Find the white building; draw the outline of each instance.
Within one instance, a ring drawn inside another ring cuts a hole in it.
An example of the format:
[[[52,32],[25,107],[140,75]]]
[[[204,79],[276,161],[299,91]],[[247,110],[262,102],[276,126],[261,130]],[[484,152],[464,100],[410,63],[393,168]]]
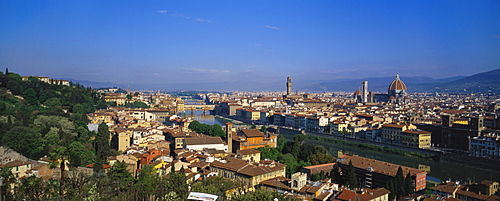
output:
[[[474,137],[470,139],[470,154],[471,156],[480,157],[498,160],[500,159],[500,136],[477,136],[479,137]]]

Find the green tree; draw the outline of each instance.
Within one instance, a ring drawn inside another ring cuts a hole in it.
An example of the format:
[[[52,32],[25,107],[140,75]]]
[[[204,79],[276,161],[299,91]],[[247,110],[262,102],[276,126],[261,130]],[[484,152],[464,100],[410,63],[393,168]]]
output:
[[[7,199],[8,198],[12,197],[11,190],[11,184],[13,184],[17,182],[16,178],[12,172],[12,169],[10,168],[0,168],[0,176],[3,180],[3,184],[0,187],[0,196],[4,195]]]
[[[75,104],[72,108],[72,112],[74,113],[85,114],[86,112],[84,106],[81,104]]]
[[[138,101],[134,101],[133,106],[133,108],[149,108],[149,107],[146,103]]]
[[[273,148],[269,146],[267,146],[263,147],[257,148],[257,150],[261,151],[261,158],[266,159],[277,160],[281,155],[281,154],[277,148]]]
[[[175,192],[176,192],[177,195],[181,197],[187,197],[189,187],[186,181],[186,176],[183,168],[182,167],[178,173],[176,173],[170,174],[168,180],[169,178],[169,181],[168,188]]]
[[[396,198],[396,193],[394,184],[393,179],[391,179],[386,182],[385,188],[390,191],[389,196],[389,200],[394,200],[395,196]]]
[[[262,125],[260,129],[261,132],[265,134],[267,134],[267,129],[265,125]]]
[[[59,98],[55,97],[51,97],[53,98],[50,98],[46,100],[45,99],[44,105],[49,108],[54,109],[61,109],[62,104]]]
[[[295,157],[292,154],[288,153],[284,155],[283,155],[277,159],[283,164],[287,165],[286,168],[286,173],[288,174],[292,174],[298,171],[299,167],[300,167],[299,163]]]
[[[127,191],[131,188],[135,181],[134,177],[133,177],[131,172],[127,169],[127,164],[123,162],[117,162],[111,167],[107,173],[107,177],[108,177],[111,183],[112,192],[115,193],[115,196],[118,196],[118,194],[123,193]]]
[[[298,135],[294,135],[293,140],[294,138],[294,141],[299,143],[299,144],[303,142],[307,139],[307,136],[303,134],[296,134]]]
[[[354,165],[353,167],[352,161],[349,161],[348,167],[346,169],[346,176],[345,180],[346,182],[346,186],[351,189],[356,189],[358,184],[356,175]]]
[[[34,129],[29,127],[20,126],[16,126],[3,134],[1,141],[2,145],[9,147],[27,157],[31,159],[37,159],[43,156],[44,152],[43,151],[43,146],[42,141],[41,134]]]
[[[60,185],[59,192],[61,197],[63,197],[65,192],[64,188],[64,184],[66,175],[66,168],[68,167],[70,159],[71,153],[71,147],[67,146],[58,146],[53,149],[49,154],[49,158],[52,162],[50,164],[50,168],[53,168],[57,167],[60,169],[61,173]]]
[[[409,171],[405,178],[405,191],[407,195],[414,193],[414,189],[415,189],[413,185],[413,181],[411,177],[410,173]]]
[[[35,106],[39,105],[39,101],[38,100],[37,95],[34,89],[30,88],[28,88],[25,92],[23,97],[29,105],[31,105]]]
[[[403,171],[401,166],[399,166],[398,170],[395,176],[394,185],[396,193],[396,197],[399,198],[400,198],[405,195],[406,195],[405,188],[405,181]]]
[[[111,155],[110,154],[110,143],[109,137],[110,139],[110,133],[107,125],[103,121],[98,127],[98,131],[95,144],[96,155],[96,159],[94,163],[94,174],[99,175],[103,175],[103,171],[102,167],[104,163],[105,164],[107,156]]]
[[[316,153],[310,156],[310,158],[311,164],[314,165],[329,163],[332,163],[336,161],[336,158],[328,154],[318,153]]]
[[[277,147],[280,153],[281,151],[282,153],[284,146],[285,148],[286,143],[286,139],[282,136],[284,135],[279,135],[278,139],[278,143]]]
[[[140,171],[140,173],[136,184],[134,185],[136,190],[137,191],[140,198],[145,198],[145,200],[150,200],[152,199],[155,192],[157,176],[156,175],[156,171],[152,165],[144,165]]]
[[[344,185],[344,183],[339,166],[338,167],[338,163],[335,163],[332,169],[330,174],[332,182],[335,183],[342,185]]]
[[[16,200],[43,200],[42,198],[44,186],[44,183],[42,179],[35,176],[30,176],[24,178],[20,180],[20,185],[17,185],[14,191],[15,195]]]

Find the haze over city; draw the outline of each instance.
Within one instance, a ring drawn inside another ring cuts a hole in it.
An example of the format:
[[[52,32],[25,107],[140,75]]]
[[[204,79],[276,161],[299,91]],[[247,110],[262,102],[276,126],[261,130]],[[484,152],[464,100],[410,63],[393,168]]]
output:
[[[34,75],[101,82],[150,84],[230,82],[241,80],[270,81],[283,81],[285,76],[292,76],[296,80],[331,80],[341,78],[356,78],[394,76],[397,72],[403,76],[428,76],[434,78],[443,78],[461,75],[465,76],[500,68],[500,1],[146,1],[70,1],[0,1],[0,67],[9,69],[22,75]]]

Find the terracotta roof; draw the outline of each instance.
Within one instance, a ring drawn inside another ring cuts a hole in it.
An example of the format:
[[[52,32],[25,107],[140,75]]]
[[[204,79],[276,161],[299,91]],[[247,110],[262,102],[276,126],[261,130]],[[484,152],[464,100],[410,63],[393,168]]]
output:
[[[399,74],[397,75],[396,76],[395,80],[393,80],[389,87],[388,91],[395,90],[405,90],[406,92],[407,88],[403,81],[400,80],[399,75]]]
[[[331,166],[335,165],[337,163],[328,163],[324,164],[322,164],[311,166],[307,166],[302,168],[308,169],[311,169],[320,167]]]
[[[277,177],[260,182],[261,184],[277,188],[284,190],[292,191],[290,190],[292,190],[288,185],[290,181],[291,180],[285,177],[279,176],[281,177]]]
[[[422,173],[426,173],[425,171],[398,165],[381,161],[376,160],[362,157],[361,156],[346,154],[342,156],[341,155],[342,162],[340,162],[341,164],[348,165],[350,160],[355,168],[364,169],[372,168],[374,173],[375,172],[391,176],[395,176],[399,167],[401,167],[403,171],[403,174],[406,175],[409,171],[412,176]]]
[[[270,165],[255,165],[252,163],[250,163],[240,159],[239,159],[232,158],[227,160],[227,163],[223,163],[218,161],[212,162],[211,166],[219,168],[228,170],[242,174],[250,176],[262,175],[267,173],[276,171],[282,169],[286,167],[286,165],[282,164],[281,163],[272,161],[274,166]]]
[[[28,165],[33,163],[30,162],[27,162],[23,161],[15,160],[0,166],[1,168],[16,167],[24,165]]]
[[[101,165],[103,166],[103,169],[107,169],[112,167],[112,166],[105,164]],[[92,168],[93,168],[94,164],[90,164],[85,167]]]
[[[245,136],[250,137],[264,137],[264,134],[257,129],[244,129],[242,130],[241,130]]]
[[[402,128],[406,125],[402,124],[385,124],[381,126],[385,127],[400,128]]]
[[[195,137],[193,138],[186,138],[185,141],[186,145],[193,145],[210,144],[224,144],[224,143],[220,137]]]
[[[261,153],[260,151],[253,149],[246,149],[244,150],[238,150],[237,153],[243,155],[247,155],[252,154]]]

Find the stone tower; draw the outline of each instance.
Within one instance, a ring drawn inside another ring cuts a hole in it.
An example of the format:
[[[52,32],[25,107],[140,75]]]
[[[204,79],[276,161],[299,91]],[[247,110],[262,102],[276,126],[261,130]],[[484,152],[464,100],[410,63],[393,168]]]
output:
[[[452,127],[454,122],[454,116],[452,115],[443,115],[441,116],[442,120],[442,125],[446,127]]]
[[[233,148],[232,145],[232,123],[228,123],[230,122],[226,123],[225,131],[226,133],[226,138],[228,146],[228,152],[231,153],[232,153]]]
[[[307,180],[307,174],[302,172],[298,172],[293,174],[292,173],[291,180],[291,188],[297,191],[299,191],[305,184],[306,186]]]
[[[364,103],[368,102],[368,81],[362,81],[362,102]]]
[[[287,86],[287,91],[286,95],[291,95],[292,93],[292,83],[291,78],[289,75],[287,78],[286,88]]]

